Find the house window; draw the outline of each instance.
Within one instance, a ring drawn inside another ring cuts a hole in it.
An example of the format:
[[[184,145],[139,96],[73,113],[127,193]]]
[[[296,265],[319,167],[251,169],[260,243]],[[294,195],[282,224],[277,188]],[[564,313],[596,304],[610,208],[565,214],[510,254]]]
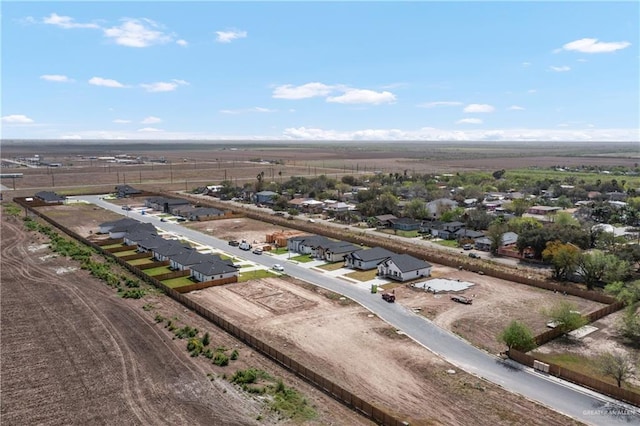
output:
[[[416,276],[419,276],[419,271],[416,271]]]

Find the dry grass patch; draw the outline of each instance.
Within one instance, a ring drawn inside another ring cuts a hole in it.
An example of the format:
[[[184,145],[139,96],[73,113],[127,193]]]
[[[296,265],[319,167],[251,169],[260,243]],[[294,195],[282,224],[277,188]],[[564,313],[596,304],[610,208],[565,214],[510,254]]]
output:
[[[376,278],[377,274],[377,269],[372,269],[374,270],[360,271],[356,271],[343,275],[346,277],[360,281],[364,282],[372,280]]]

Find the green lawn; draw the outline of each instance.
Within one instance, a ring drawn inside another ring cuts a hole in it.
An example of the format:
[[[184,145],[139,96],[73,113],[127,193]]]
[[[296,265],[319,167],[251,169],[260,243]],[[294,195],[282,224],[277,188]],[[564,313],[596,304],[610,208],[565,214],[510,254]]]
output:
[[[115,256],[120,257],[135,254],[138,252],[134,249],[134,250],[123,251],[121,252],[113,253]]]
[[[113,244],[102,246],[101,247],[106,250],[107,249],[118,247],[122,247],[125,245],[121,243],[116,243],[118,244]]]
[[[266,278],[278,276],[279,275],[275,274],[268,270],[259,269],[259,270],[248,271],[243,273],[239,273],[238,282],[244,282],[249,281],[255,279]]]
[[[305,263],[314,261],[316,259],[314,259],[309,255],[303,254],[305,255],[299,255],[291,258],[291,259],[301,263]]]
[[[456,248],[459,247],[458,242],[455,240],[442,240],[438,241],[435,241],[435,243],[440,245],[448,247],[452,247]]]
[[[285,247],[278,247],[280,248],[275,248],[271,250],[272,253],[277,254],[286,254],[288,251],[289,250]]]
[[[371,269],[373,270],[361,271],[356,271],[343,275],[346,277],[354,279],[363,282],[371,280],[377,277],[377,269]]]
[[[162,281],[163,283],[164,284],[171,288],[183,287],[184,286],[195,284],[194,280],[193,282],[189,277],[178,277],[180,278],[175,278]]]
[[[133,266],[138,266],[146,264],[152,263],[152,259],[151,261],[150,258],[142,258],[138,259],[133,259],[126,262]]]
[[[144,273],[150,276],[154,276],[166,273],[173,272],[169,267],[170,266],[159,266],[161,267],[157,267],[145,270]]]
[[[341,262],[336,262],[334,263],[328,263],[324,265],[318,266],[318,268],[329,271],[334,271],[339,269],[343,267],[345,263]]]

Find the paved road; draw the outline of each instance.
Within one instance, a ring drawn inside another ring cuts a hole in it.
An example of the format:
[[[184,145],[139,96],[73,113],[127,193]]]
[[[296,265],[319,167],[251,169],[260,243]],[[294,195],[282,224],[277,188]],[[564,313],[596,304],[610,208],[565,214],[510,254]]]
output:
[[[538,373],[509,360],[505,361],[495,356],[480,350],[453,334],[443,329],[399,304],[390,304],[383,301],[379,295],[373,294],[336,278],[309,269],[302,264],[287,262],[285,266],[287,273],[314,284],[344,295],[356,301],[405,334],[459,368],[499,385],[508,390],[524,396],[588,424],[599,425],[640,425],[640,410],[556,378]],[[125,212],[120,207],[104,201],[97,196],[72,197],[83,199],[106,209],[146,222],[153,223],[157,228],[183,236],[195,242],[221,250],[232,251],[234,255],[270,267],[274,264],[284,262],[267,255],[258,255],[229,247],[227,242],[184,227],[175,223],[161,222],[158,218],[133,212]]]

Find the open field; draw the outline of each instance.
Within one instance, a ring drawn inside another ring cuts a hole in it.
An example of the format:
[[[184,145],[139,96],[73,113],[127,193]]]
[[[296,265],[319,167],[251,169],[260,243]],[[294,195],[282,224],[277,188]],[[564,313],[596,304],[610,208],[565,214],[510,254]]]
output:
[[[258,368],[283,379],[285,384],[299,390],[317,411],[317,419],[305,422],[312,425],[346,424],[365,425],[370,423],[237,341],[165,296],[150,294],[139,300],[126,300],[118,297],[113,289],[78,268],[75,263],[51,254],[42,235],[24,231],[20,220],[4,215],[2,221],[1,313],[2,317],[0,369],[1,373],[1,416],[3,425],[46,424],[209,424],[239,425],[264,424],[290,424],[268,408],[262,399],[246,394],[222,378],[222,374],[232,375],[237,369]],[[191,358],[185,349],[186,341],[173,338],[173,334],[153,320],[159,314],[171,319],[179,326],[188,325],[210,332],[213,347],[237,348],[241,356],[226,367],[217,367],[204,357]]]
[[[28,196],[41,189],[52,189],[64,194],[112,191],[115,185],[126,183],[147,190],[183,190],[205,185],[217,184],[226,179],[238,185],[255,181],[256,174],[264,172],[266,181],[280,181],[292,176],[310,177],[322,175],[337,177],[347,174],[371,174],[375,171],[386,173],[409,171],[413,173],[452,173],[471,170],[488,171],[539,167],[593,165],[634,167],[640,160],[636,144],[632,143],[507,143],[386,142],[302,143],[279,141],[256,143],[238,141],[160,143],[72,142],[41,143],[36,141],[22,142],[2,141],[2,158],[39,155],[47,161],[63,163],[60,168],[5,168],[6,172],[19,172],[25,175],[20,179],[2,181],[9,188],[16,187],[15,196]],[[82,157],[119,154],[147,157],[153,159],[165,158],[167,163],[127,164],[107,163]]]
[[[199,222],[189,222],[185,223],[186,227],[196,230],[223,240],[236,240],[238,241],[245,240],[255,247],[266,245],[266,235],[283,230],[283,227],[243,217],[236,217],[238,218],[223,219]]]
[[[190,293],[190,297],[212,310],[222,313],[233,322],[289,355],[321,372],[326,377],[339,383],[347,389],[392,413],[400,413],[413,425],[445,424],[450,425],[483,424],[572,424],[570,420],[512,394],[502,391],[499,387],[457,370],[455,374],[446,373],[452,366],[391,328],[357,304],[337,298],[330,292],[290,279],[270,278],[206,289]]]

